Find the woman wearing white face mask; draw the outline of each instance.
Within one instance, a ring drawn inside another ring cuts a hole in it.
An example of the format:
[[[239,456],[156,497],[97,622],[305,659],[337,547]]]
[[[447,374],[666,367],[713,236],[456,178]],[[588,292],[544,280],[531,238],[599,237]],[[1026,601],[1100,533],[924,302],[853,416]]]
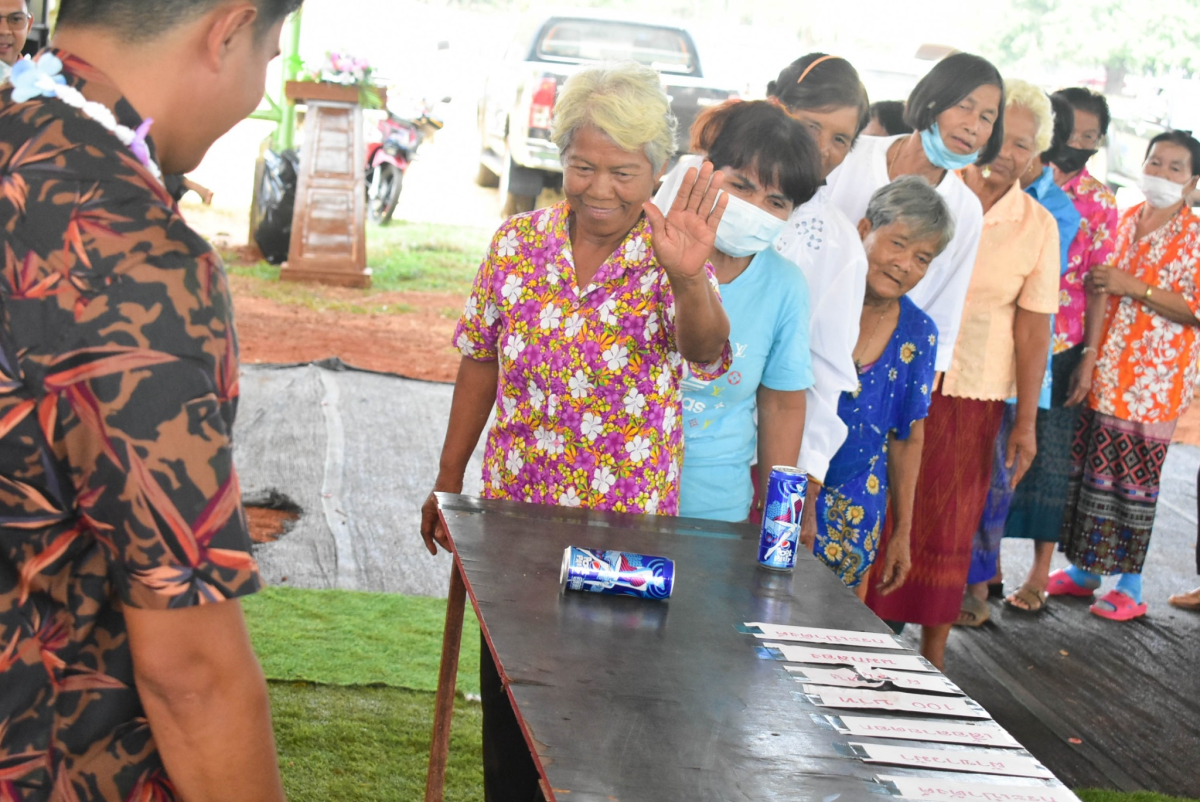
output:
[[[767,470],[760,471],[760,482],[766,482],[770,465],[796,465],[805,423],[805,392],[814,382],[808,342],[809,302],[805,276],[771,247],[795,207],[812,198],[820,182],[819,153],[803,125],[766,101],[728,103],[703,112],[692,127],[692,150],[701,153],[725,174],[724,190],[729,198],[710,259],[721,288],[723,304],[730,321],[734,361],[728,373],[713,382],[685,377],[683,406],[684,464],[681,479],[680,515],[738,522],[748,518],[754,494],[749,468],[755,456]],[[669,206],[676,187],[666,185],[654,201],[662,208]]]
[[[1095,615],[1123,622],[1146,614],[1141,577],[1155,515],[1162,467],[1176,423],[1191,402],[1200,349],[1200,221],[1184,200],[1196,190],[1200,167],[1200,142],[1185,132],[1169,131],[1152,138],[1139,184],[1147,201],[1123,214],[1116,234],[1114,263],[1093,268],[1086,279],[1089,291],[1107,294],[1107,310],[1091,390],[1074,442],[1061,546],[1072,565],[1050,575],[1049,594],[1091,597],[1105,575],[1120,574],[1117,585],[1089,608]]]

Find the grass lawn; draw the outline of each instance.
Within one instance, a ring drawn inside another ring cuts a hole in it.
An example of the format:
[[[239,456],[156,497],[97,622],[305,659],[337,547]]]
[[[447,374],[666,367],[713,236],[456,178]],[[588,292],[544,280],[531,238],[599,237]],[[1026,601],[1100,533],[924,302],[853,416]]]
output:
[[[242,601],[253,643],[268,679],[278,752],[285,789],[291,802],[373,802],[418,800],[423,794],[446,601],[392,594],[271,588]],[[445,798],[450,802],[476,802],[483,799],[479,703],[462,699],[462,693],[478,694],[479,625],[467,607]],[[1132,793],[1085,789],[1076,792],[1083,802],[1195,802],[1148,792]]]
[[[382,802],[389,799],[404,802],[423,799],[435,694],[384,687],[338,687],[272,681],[269,686],[279,760],[289,802]],[[478,802],[482,800],[481,715],[479,704],[457,700],[446,779],[446,802]]]
[[[492,231],[462,226],[396,221],[387,227],[367,226],[368,264],[373,270],[372,289],[339,293],[334,298],[315,285],[279,281],[279,267],[263,262],[247,265],[226,256],[229,273],[251,279],[253,294],[281,303],[305,306],[314,310],[363,314],[404,314],[414,311],[412,307],[378,296],[382,293],[399,291],[453,293],[466,297],[490,242]]]

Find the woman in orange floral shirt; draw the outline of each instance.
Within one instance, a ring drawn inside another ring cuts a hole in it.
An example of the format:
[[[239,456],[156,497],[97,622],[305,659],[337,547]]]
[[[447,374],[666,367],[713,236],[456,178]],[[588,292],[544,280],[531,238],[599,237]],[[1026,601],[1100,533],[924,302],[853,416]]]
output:
[[[1114,265],[1094,267],[1087,279],[1090,291],[1110,295],[1090,396],[1075,438],[1061,546],[1073,565],[1051,575],[1049,595],[1091,596],[1101,583],[1101,575],[1120,574],[1118,585],[1090,606],[1094,614],[1114,620],[1129,620],[1145,614],[1147,606],[1141,599],[1141,574],[1154,521],[1162,468],[1175,425],[1191,401],[1200,349],[1200,220],[1184,201],[1196,189],[1200,168],[1200,142],[1185,132],[1168,131],[1150,140],[1140,186],[1148,201],[1125,212],[1116,233]]]

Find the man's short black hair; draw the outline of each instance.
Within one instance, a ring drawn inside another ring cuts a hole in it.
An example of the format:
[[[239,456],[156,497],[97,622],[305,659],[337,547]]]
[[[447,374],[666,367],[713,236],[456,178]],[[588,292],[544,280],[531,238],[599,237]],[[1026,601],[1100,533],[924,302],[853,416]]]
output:
[[[76,26],[90,26],[114,29],[127,41],[145,41],[156,37],[180,25],[191,21],[219,5],[224,0],[60,0],[56,24],[61,27]],[[304,0],[253,0],[260,10],[256,28],[260,31],[268,29],[285,16],[299,8]]]
[[[704,153],[717,169],[728,167],[737,170],[754,168],[763,186],[775,185],[796,206],[800,206],[812,198],[821,184],[820,152],[806,126],[790,116],[780,107],[768,101],[731,101],[708,109],[699,115],[691,130],[691,146],[694,151]]]
[[[941,113],[959,103],[981,86],[996,86],[1000,91],[998,114],[989,140],[981,149],[976,164],[987,165],[998,155],[1004,140],[1003,120],[1006,103],[1003,79],[996,67],[982,57],[962,52],[947,56],[937,63],[918,83],[911,93],[906,104],[904,121],[916,131],[923,131],[932,128]]]
[[[1144,159],[1148,159],[1155,145],[1161,142],[1167,142],[1181,146],[1189,151],[1191,174],[1195,176],[1200,175],[1200,143],[1190,132],[1181,130],[1168,130],[1155,136],[1150,140]]]
[[[1100,125],[1100,133],[1102,138],[1106,135],[1110,122],[1110,111],[1106,99],[1103,95],[1083,87],[1068,87],[1057,91],[1053,95],[1061,97],[1069,103],[1072,108],[1091,113],[1098,118]]]
[[[889,136],[912,133],[913,129],[904,120],[904,113],[905,105],[904,101],[894,100],[884,100],[872,104],[870,108],[870,117],[878,121]]]

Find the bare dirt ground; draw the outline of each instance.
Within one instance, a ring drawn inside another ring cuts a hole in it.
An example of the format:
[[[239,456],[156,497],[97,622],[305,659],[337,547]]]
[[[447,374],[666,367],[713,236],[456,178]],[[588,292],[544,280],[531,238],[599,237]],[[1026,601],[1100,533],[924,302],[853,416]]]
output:
[[[454,382],[460,356],[450,345],[463,297],[450,293],[380,293],[372,296],[372,303],[411,307],[413,311],[401,314],[367,314],[320,311],[255,296],[244,291],[247,280],[233,275],[231,282],[243,362],[271,364],[309,362],[335,356],[356,367],[399,374],[413,378],[446,382]],[[356,291],[325,287],[321,293],[329,298],[344,294],[348,301],[360,296]]]

